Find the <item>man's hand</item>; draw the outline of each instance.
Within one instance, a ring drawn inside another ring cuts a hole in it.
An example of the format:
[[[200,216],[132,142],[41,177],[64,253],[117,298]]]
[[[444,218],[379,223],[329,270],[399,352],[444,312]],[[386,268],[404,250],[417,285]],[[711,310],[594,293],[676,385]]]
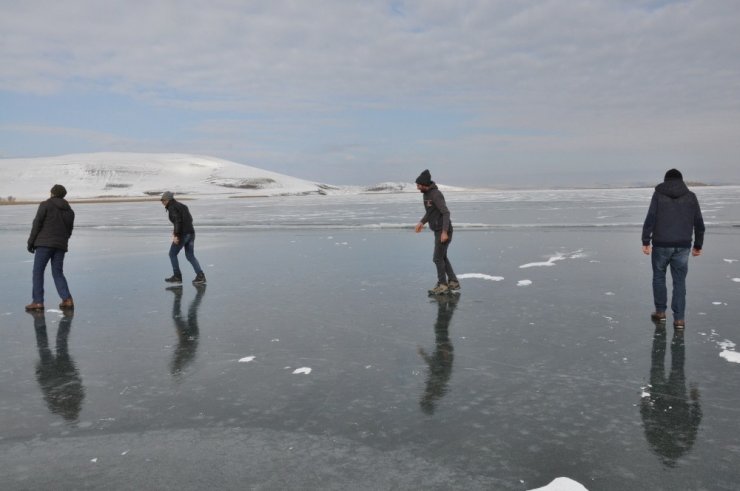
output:
[[[415,231],[416,233],[420,233],[423,229],[424,228],[424,224],[420,222],[418,223],[417,223],[415,227]]]
[[[447,232],[446,231],[442,231],[440,238],[441,243],[445,243],[449,240],[449,236]]]
[[[652,247],[649,245],[643,245],[642,248],[643,253],[646,255],[650,255],[652,250]]]
[[[692,250],[692,256],[697,257],[695,256],[700,256],[702,253],[702,249],[698,249],[694,248]]]
[[[35,254],[35,247],[31,244],[30,243],[27,247],[28,252],[33,254],[34,252]]]
[[[175,245],[179,245],[180,239],[178,236],[174,235],[172,237],[172,241]]]

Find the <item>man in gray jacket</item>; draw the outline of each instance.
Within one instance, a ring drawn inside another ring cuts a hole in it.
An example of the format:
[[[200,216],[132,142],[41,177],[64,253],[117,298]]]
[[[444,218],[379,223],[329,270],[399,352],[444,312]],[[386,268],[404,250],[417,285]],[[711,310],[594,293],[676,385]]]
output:
[[[432,179],[429,170],[424,170],[416,180],[417,188],[424,195],[423,200],[426,213],[415,227],[416,234],[421,232],[427,222],[434,233],[435,241],[433,260],[437,270],[438,280],[437,285],[428,292],[432,295],[444,294],[461,289],[460,285],[447,256],[448,248],[452,239],[453,229],[450,217],[450,212],[446,205],[445,198]]]
[[[656,186],[643,227],[642,240],[644,254],[651,255],[653,274],[652,281],[655,309],[651,316],[652,321],[660,323],[666,322],[667,297],[666,272],[670,265],[673,286],[671,306],[674,318],[674,328],[682,330],[685,326],[686,285],[685,280],[687,275],[689,254],[699,256],[702,252],[705,227],[697,196],[684,184],[682,175],[677,169],[670,169],[665,175],[664,182]]]
[[[46,266],[51,260],[52,274],[57,291],[62,301],[60,309],[74,309],[74,304],[63,270],[64,257],[68,249],[68,241],[72,233],[75,215],[68,202],[64,199],[67,193],[63,185],[56,184],[51,189],[51,197],[39,205],[27,243],[28,252],[34,253],[32,303],[25,306],[26,311],[39,311],[44,309],[44,275]]]

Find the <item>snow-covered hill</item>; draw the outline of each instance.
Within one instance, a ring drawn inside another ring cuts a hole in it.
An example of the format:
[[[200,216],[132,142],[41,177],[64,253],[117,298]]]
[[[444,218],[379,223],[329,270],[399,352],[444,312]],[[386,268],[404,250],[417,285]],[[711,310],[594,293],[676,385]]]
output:
[[[68,199],[74,200],[100,198],[139,198],[157,196],[167,189],[179,196],[199,197],[262,196],[341,193],[341,188],[316,183],[213,157],[183,154],[103,153],[91,153],[38,158],[0,159],[0,199],[6,200],[9,196],[19,201],[44,199],[48,197],[50,188],[57,183],[64,185],[68,191]]]

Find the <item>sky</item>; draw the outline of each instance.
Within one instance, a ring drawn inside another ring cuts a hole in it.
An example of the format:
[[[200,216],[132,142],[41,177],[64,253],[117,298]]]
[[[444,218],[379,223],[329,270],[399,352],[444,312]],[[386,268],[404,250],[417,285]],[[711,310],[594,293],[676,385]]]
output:
[[[668,168],[677,167],[688,181],[740,184],[740,3],[736,0],[392,0],[304,0],[36,1],[0,0],[0,158],[34,157],[105,151],[186,153],[208,155],[314,181],[363,185],[391,181],[411,182],[427,167],[436,182],[460,186],[512,187],[618,185],[659,182]]]

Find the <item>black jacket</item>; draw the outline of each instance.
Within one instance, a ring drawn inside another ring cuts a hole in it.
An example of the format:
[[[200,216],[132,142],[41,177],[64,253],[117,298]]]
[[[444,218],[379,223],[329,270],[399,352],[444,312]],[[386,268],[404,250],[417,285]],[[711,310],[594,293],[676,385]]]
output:
[[[60,249],[66,252],[68,249],[68,240],[72,234],[75,215],[68,202],[62,198],[52,197],[40,204],[33,222],[32,229],[28,241],[28,246],[29,250],[36,247],[50,247]]]
[[[166,209],[168,212],[169,220],[174,224],[173,234],[178,237],[188,234],[194,234],[193,220],[191,215],[187,206],[173,199],[168,202]]]
[[[430,189],[423,194],[423,201],[426,212],[420,221],[423,224],[429,223],[430,229],[436,232],[441,231],[451,232],[452,228],[449,209],[447,208],[445,199],[441,191],[437,187],[433,182]]]
[[[694,240],[693,248],[702,249],[705,227],[698,200],[695,194],[691,192],[681,179],[670,179],[656,186],[643,227],[642,238],[643,245],[652,245],[656,247],[691,247],[692,231]]]

